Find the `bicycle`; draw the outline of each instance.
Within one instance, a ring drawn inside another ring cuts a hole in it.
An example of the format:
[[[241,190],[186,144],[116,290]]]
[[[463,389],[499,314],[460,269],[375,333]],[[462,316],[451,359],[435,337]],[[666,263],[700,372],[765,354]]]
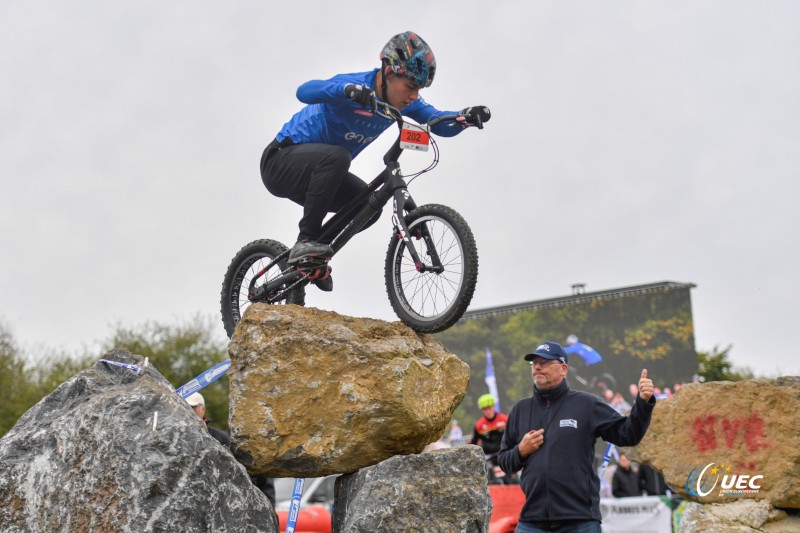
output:
[[[490,454],[484,453],[484,457],[487,470],[487,483],[490,485],[509,485],[514,483],[514,475],[504,472],[497,462],[498,451]]]
[[[437,204],[417,205],[408,191],[408,185],[400,170],[399,157],[405,149],[426,150],[429,144],[433,147],[434,158],[428,167],[409,176],[409,182],[436,167],[439,160],[439,149],[429,133],[430,128],[442,122],[463,120],[464,115],[448,115],[435,118],[425,126],[404,121],[399,109],[378,101],[378,114],[398,124],[398,137],[383,157],[385,169],[358,195],[323,224],[320,241],[329,242],[335,256],[354,235],[391,200],[393,200],[393,230],[386,256],[384,272],[387,295],[396,314],[401,321],[418,332],[433,333],[445,330],[457,322],[466,310],[473,296],[478,274],[478,253],[471,229],[462,216],[450,207]],[[255,302],[305,305],[305,285],[320,277],[330,274],[329,259],[305,258],[295,265],[287,265],[289,250],[283,243],[272,239],[260,239],[247,244],[235,255],[227,269],[222,286],[221,311],[226,332],[230,338],[246,307]],[[484,127],[479,118],[474,124],[479,128]]]

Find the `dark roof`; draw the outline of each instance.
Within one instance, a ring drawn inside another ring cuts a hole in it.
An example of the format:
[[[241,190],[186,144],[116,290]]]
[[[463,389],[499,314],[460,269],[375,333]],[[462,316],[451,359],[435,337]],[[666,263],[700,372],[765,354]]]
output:
[[[584,292],[567,296],[532,301],[469,311],[464,314],[461,320],[466,320],[511,314],[523,311],[562,307],[569,305],[588,303],[593,301],[608,300],[659,292],[667,292],[675,290],[687,290],[697,286],[692,283],[688,283],[665,281],[656,283],[592,292]]]

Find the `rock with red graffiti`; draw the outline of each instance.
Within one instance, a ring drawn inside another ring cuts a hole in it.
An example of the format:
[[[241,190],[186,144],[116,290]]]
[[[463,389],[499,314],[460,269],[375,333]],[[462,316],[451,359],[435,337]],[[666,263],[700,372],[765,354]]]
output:
[[[800,377],[784,377],[775,379],[760,379],[737,382],[714,382],[684,386],[671,400],[658,400],[649,430],[641,443],[630,451],[634,459],[660,470],[671,489],[688,499],[704,503],[727,503],[744,498],[767,500],[776,507],[800,509],[800,383]]]

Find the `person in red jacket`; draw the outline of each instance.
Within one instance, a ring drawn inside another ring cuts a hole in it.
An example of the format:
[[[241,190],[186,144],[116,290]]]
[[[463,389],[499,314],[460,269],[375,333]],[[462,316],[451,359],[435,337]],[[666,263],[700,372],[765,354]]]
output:
[[[494,397],[490,394],[484,394],[478,400],[478,406],[483,410],[483,416],[476,422],[471,440],[472,444],[480,445],[492,467],[488,471],[489,482],[500,482],[506,484],[510,484],[512,480],[512,473],[503,473],[502,477],[498,478],[494,471],[494,467],[499,468],[497,456],[500,450],[508,416],[496,410]]]

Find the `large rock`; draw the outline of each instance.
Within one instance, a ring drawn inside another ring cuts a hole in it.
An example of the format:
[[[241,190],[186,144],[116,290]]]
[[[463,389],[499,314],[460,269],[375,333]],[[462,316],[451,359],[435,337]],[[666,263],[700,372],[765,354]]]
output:
[[[786,377],[773,380],[761,379],[738,382],[716,382],[686,385],[671,400],[658,400],[649,429],[644,439],[633,451],[633,457],[662,471],[668,484],[686,498],[702,503],[729,502],[736,498],[766,499],[778,508],[800,508],[800,387],[800,377]],[[725,494],[723,490],[724,483],[741,482],[746,490]],[[687,494],[687,479],[692,471],[697,476],[688,482],[688,486],[699,494],[711,492],[703,497]],[[699,481],[701,491],[696,490]]]
[[[417,453],[443,433],[453,412],[463,398],[469,381],[469,367],[431,336],[418,334],[401,324],[363,318],[351,318],[334,313],[291,305],[277,306],[254,304],[248,308],[236,330],[229,348],[232,364],[230,377],[231,437],[237,456],[251,472],[277,477],[311,477],[352,472],[399,454]]]
[[[767,501],[745,500],[740,499],[727,504],[701,504],[693,502],[688,503],[681,517],[680,528],[680,533],[701,533],[714,532],[737,533],[795,533],[800,530],[800,517],[790,516],[784,511],[773,508]]]
[[[0,442],[0,532],[98,531],[207,531],[278,532],[278,522],[267,499],[251,482],[244,467],[236,462],[232,454],[209,435],[203,423],[174,389],[151,365],[140,374],[128,369],[99,362],[93,368],[79,373],[27,412]],[[143,365],[143,358],[120,350],[106,354],[105,359]],[[157,426],[153,433],[154,415],[157,411]]]
[[[339,478],[336,483],[336,500],[333,519],[333,532],[354,533],[430,531],[440,533],[479,533],[488,531],[492,508],[492,504],[487,485],[487,476],[484,455],[479,447],[469,445],[421,454],[395,457],[379,464]]]

